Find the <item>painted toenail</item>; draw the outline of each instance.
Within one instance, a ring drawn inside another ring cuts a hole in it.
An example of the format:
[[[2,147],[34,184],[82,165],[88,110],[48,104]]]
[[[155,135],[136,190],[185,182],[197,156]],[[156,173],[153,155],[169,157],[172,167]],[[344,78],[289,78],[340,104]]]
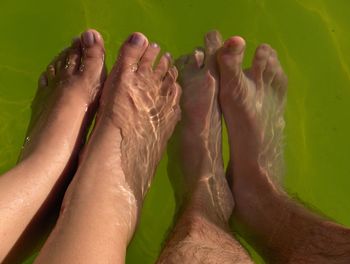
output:
[[[88,47],[92,46],[93,45],[95,40],[94,35],[92,32],[88,31],[86,32],[84,32],[83,37],[84,44]]]
[[[129,43],[137,46],[141,46],[143,45],[145,41],[143,37],[141,35],[134,33],[136,34],[132,34],[129,38],[128,41]]]

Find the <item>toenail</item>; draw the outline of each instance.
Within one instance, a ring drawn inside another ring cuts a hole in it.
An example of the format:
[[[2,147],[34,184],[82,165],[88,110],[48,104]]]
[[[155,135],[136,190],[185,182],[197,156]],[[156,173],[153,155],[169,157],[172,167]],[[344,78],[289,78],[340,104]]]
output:
[[[167,51],[164,55],[169,59],[172,60],[172,55],[168,52]]]
[[[143,45],[145,41],[143,37],[140,35],[136,33],[135,33],[131,35],[128,40],[129,43],[137,46],[141,46]]]
[[[93,45],[95,40],[94,35],[91,31],[87,31],[83,33],[83,38],[84,44],[88,47],[92,46]]]
[[[158,48],[160,46],[156,43],[152,43],[150,46],[153,48]]]

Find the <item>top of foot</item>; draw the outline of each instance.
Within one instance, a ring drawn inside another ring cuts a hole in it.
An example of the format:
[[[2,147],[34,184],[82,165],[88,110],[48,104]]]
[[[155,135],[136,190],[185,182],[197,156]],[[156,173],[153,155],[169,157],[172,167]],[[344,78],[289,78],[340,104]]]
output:
[[[180,111],[179,104],[181,89],[176,82],[178,74],[176,68],[172,66],[171,54],[166,53],[161,56],[159,63],[155,63],[161,48],[156,44],[150,44],[145,36],[140,33],[133,33],[122,46],[118,59],[107,80],[101,99],[96,130],[101,124],[110,123],[121,135],[121,160],[125,178],[126,188],[132,192],[138,203],[139,208],[150,185],[157,166],[176,125],[180,118]]]
[[[220,101],[230,137],[231,153],[231,159],[237,170],[246,169],[242,166],[252,166],[256,165],[268,175],[270,179],[278,180],[281,175],[282,153],[282,136],[284,125],[284,113],[285,95],[287,84],[287,78],[278,59],[276,51],[266,44],[260,45],[256,50],[252,65],[252,67],[246,70],[242,70],[242,62],[244,57],[245,41],[240,37],[231,37],[224,44],[217,57],[221,73],[220,96]]]
[[[61,144],[63,147],[72,151],[77,142],[81,142],[83,140],[85,133],[81,133],[90,121],[96,107],[96,103],[100,94],[101,90],[106,74],[104,63],[104,44],[101,36],[96,30],[88,30],[79,37],[73,40],[71,46],[65,49],[48,65],[46,71],[39,77],[39,86],[34,100],[32,104],[32,115],[22,155],[22,159],[34,152],[36,150],[44,151],[50,148],[55,149]],[[50,146],[50,141],[57,146]],[[73,153],[66,153],[68,157]]]
[[[197,200],[205,200],[206,206],[212,203],[211,209],[215,213],[220,215],[221,220],[227,221],[232,212],[233,204],[232,196],[228,188],[224,173],[222,153],[222,135],[221,112],[218,99],[220,80],[216,60],[216,52],[221,48],[222,44],[221,36],[218,32],[214,31],[205,35],[205,49],[196,49],[192,54],[182,57],[178,60],[177,65],[180,71],[180,83],[183,88],[183,94],[181,104],[183,118],[179,125],[181,166],[185,181],[184,185],[188,194],[193,195],[198,195]]]

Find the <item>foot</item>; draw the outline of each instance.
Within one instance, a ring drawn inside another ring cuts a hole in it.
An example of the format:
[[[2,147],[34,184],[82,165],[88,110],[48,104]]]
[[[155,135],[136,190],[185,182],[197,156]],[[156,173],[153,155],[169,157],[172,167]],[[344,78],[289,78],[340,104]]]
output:
[[[232,37],[225,42],[217,57],[221,73],[220,90],[220,103],[228,130],[230,147],[230,162],[227,173],[232,183],[232,189],[235,200],[235,208],[234,215],[240,224],[253,236],[270,238],[276,224],[283,222],[284,215],[283,202],[278,202],[286,199],[280,199],[281,195],[279,181],[282,174],[283,159],[282,154],[282,139],[284,124],[284,112],[285,96],[287,85],[287,78],[283,71],[275,51],[269,46],[265,44],[259,46],[256,51],[251,69],[242,70],[242,62],[244,57],[245,41],[239,37]]]
[[[105,75],[104,62],[104,50],[101,36],[96,31],[90,30],[83,34],[81,38],[74,40],[70,47],[64,50],[57,58],[52,61],[40,78],[38,90],[32,105],[32,116],[26,138],[18,164],[11,170],[1,177],[0,192],[0,227],[0,234],[4,239],[0,248],[0,263],[6,255],[10,263],[19,262],[23,252],[30,252],[30,248],[35,247],[36,237],[40,237],[56,214],[56,209],[71,175],[81,145],[87,132],[87,126],[91,120]]]
[[[96,108],[97,103],[106,74],[104,63],[104,47],[102,38],[100,34],[93,30],[88,30],[79,38],[74,39],[70,47],[62,51],[48,66],[46,70],[41,76],[39,80],[39,86],[34,100],[32,104],[32,115],[26,138],[21,155],[20,160],[23,160],[34,155],[38,155],[42,159],[46,159],[46,164],[60,164],[65,166],[69,160],[77,156],[79,149],[85,138],[87,126],[90,123]]]
[[[233,206],[233,200],[225,178],[222,154],[222,135],[221,112],[218,101],[219,81],[219,77],[216,60],[216,52],[222,45],[221,37],[218,32],[212,31],[205,36],[205,50],[197,50],[191,55],[181,57],[178,61],[178,67],[180,70],[180,83],[183,88],[182,110],[183,110],[182,120],[179,126],[181,167],[184,178],[184,184],[188,198],[193,206],[200,211],[210,212],[224,223],[228,220],[232,212]]]
[[[281,175],[281,164],[283,164],[282,153],[282,138],[285,121],[283,116],[284,112],[285,94],[287,86],[287,78],[283,71],[275,51],[269,45],[263,44],[258,47],[255,54],[252,67],[246,70],[242,70],[242,63],[244,55],[245,43],[243,39],[239,37],[233,37],[226,41],[223,47],[218,54],[218,61],[221,73],[220,94],[220,102],[229,133],[230,143],[231,164],[231,168],[234,175],[237,175],[237,181],[248,181],[248,179],[240,179],[239,175],[241,171],[246,171],[250,168],[258,168],[266,174],[269,181],[278,182]]]
[[[180,118],[179,100],[182,88],[175,82],[178,74],[176,68],[171,66],[171,56],[167,53],[161,57],[159,63],[154,65],[161,48],[156,44],[150,44],[145,36],[140,33],[134,33],[123,45],[120,51],[119,58],[106,81],[100,103],[96,124],[91,137],[82,157],[80,166],[69,192],[82,192],[82,200],[90,199],[91,193],[95,193],[92,203],[105,199],[112,203],[106,210],[115,212],[113,223],[118,222],[127,229],[127,240],[131,239],[136,226],[145,196],[150,186],[158,164],[166,147],[167,142]],[[68,204],[70,199],[69,193],[65,198]],[[89,183],[99,177],[93,185]],[[87,182],[86,186],[81,182]]]

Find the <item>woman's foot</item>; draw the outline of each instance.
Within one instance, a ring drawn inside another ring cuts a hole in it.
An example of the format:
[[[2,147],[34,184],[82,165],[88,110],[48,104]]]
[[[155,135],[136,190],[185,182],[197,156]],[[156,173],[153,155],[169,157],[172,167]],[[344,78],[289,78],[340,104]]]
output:
[[[88,30],[82,34],[81,38],[75,39],[69,48],[65,49],[60,55],[51,62],[44,73],[40,77],[38,90],[32,105],[32,117],[19,161],[15,167],[0,178],[0,236],[4,238],[0,247],[0,262],[8,254],[7,261],[15,263],[27,245],[34,246],[33,236],[38,236],[49,222],[47,218],[54,214],[52,207],[57,204],[62,196],[61,194],[70,178],[80,147],[84,141],[88,126],[93,116],[104,79],[106,74],[104,64],[104,49],[102,37],[95,30]],[[32,230],[37,230],[40,225],[40,232]]]
[[[71,157],[73,152],[76,155],[85,138],[87,127],[90,123],[92,118],[95,113],[97,104],[106,75],[106,71],[104,63],[104,47],[101,35],[97,31],[89,30],[82,34],[81,38],[77,38],[73,40],[71,46],[62,51],[48,66],[46,70],[39,78],[39,86],[34,100],[32,104],[32,115],[25,142],[21,155],[20,160],[23,160],[32,155],[42,155],[41,159],[49,158],[53,159],[50,163],[53,161],[60,164],[66,164]]]
[[[180,118],[179,102],[181,90],[176,82],[177,76],[177,70],[171,66],[171,60],[168,54],[162,56],[159,63],[154,65],[160,50],[159,46],[155,44],[149,44],[147,38],[140,33],[134,33],[122,46],[119,57],[105,84],[101,99],[95,127],[81,157],[81,161],[77,172],[65,196],[60,216],[56,226],[40,254],[37,263],[68,263],[72,262],[91,263],[124,263],[126,248],[134,233],[142,206],[144,197],[150,185],[158,163],[166,147],[167,142]]]

